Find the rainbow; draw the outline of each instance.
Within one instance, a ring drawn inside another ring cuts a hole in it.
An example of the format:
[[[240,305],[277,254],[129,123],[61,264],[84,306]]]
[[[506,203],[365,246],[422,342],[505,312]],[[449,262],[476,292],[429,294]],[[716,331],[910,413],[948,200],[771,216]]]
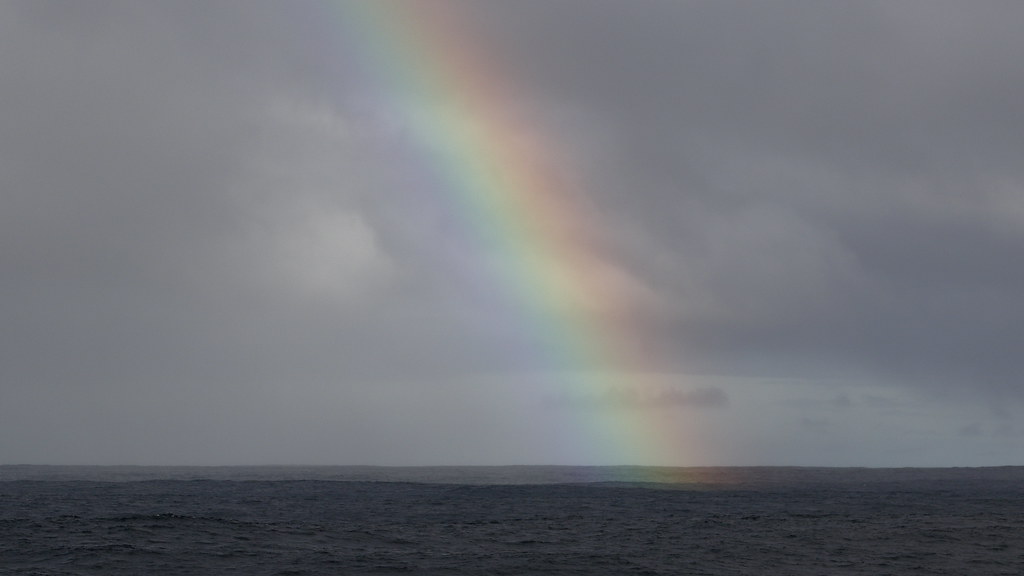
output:
[[[558,367],[566,391],[588,395],[608,393],[638,397],[651,396],[645,368],[654,364],[653,342],[633,319],[638,287],[609,259],[597,210],[585,201],[566,154],[520,107],[516,97],[521,95],[511,77],[451,1],[335,0],[329,4],[343,23],[347,49],[355,50],[383,87],[383,92],[425,158],[440,176],[445,201],[460,218],[470,238],[481,247],[494,284],[514,305],[547,365]],[[571,432],[579,437],[563,443],[565,462],[580,462],[579,446],[590,444],[590,456],[599,455],[604,463],[635,464],[682,464],[688,452],[672,410],[643,408],[582,410]]]

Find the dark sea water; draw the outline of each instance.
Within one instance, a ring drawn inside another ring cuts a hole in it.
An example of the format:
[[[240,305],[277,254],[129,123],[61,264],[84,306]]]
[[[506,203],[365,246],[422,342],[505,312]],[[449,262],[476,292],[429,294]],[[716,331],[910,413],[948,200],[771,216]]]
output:
[[[337,467],[307,468],[173,468],[0,466],[0,574],[215,574],[292,575],[315,574],[710,574],[871,574],[1024,574],[1024,468],[924,469],[707,468],[687,469],[553,467],[389,468]]]

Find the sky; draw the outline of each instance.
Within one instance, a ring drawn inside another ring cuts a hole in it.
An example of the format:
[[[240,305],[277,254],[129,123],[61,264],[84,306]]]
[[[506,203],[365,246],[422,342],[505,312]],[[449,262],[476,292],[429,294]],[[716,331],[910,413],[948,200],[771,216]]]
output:
[[[881,466],[1024,465],[1024,81],[1023,3],[918,1],[421,0],[377,10],[350,0],[108,1],[9,0],[0,8],[0,464],[366,464],[381,465],[600,464]],[[515,177],[507,152],[523,148],[527,164],[552,175],[541,190],[512,183],[479,190],[452,175],[480,166]],[[472,62],[484,72],[471,83],[416,84],[454,62]],[[485,128],[486,138],[447,156],[443,138],[455,134],[451,118]],[[529,274],[531,256],[568,276],[561,293]],[[474,211],[468,204],[492,196],[525,209]],[[485,106],[463,106],[468,86]]]

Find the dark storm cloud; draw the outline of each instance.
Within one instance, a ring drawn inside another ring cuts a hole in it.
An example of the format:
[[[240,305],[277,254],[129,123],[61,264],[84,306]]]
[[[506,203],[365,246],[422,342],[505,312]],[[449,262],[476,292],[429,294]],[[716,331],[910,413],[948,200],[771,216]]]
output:
[[[524,74],[537,80],[537,97],[585,108],[587,117],[604,125],[606,159],[589,181],[615,213],[622,242],[633,250],[630,262],[680,306],[668,331],[676,336],[678,354],[700,369],[783,375],[845,372],[1019,394],[1022,304],[1017,296],[1024,287],[1024,175],[1019,160],[1024,152],[1024,108],[1016,96],[1024,86],[1024,39],[1013,29],[1024,9],[1013,3],[878,2],[834,3],[798,2],[649,2],[641,10],[622,2],[589,9],[576,2],[541,3],[503,19],[511,52],[518,50]]]

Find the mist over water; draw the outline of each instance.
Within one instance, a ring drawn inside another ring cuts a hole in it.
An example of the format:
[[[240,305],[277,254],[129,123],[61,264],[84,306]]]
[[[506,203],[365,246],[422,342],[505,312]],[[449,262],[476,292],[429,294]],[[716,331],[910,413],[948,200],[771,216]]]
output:
[[[674,485],[681,488],[697,486],[726,489],[757,488],[826,484],[834,486],[904,484],[920,487],[924,484],[970,482],[1019,483],[1024,487],[1024,466],[925,468],[865,468],[764,466],[750,467],[553,466],[549,465],[473,466],[80,466],[0,465],[0,481],[72,481],[121,482],[167,480],[395,482],[440,484],[491,485],[613,483],[623,485]]]

